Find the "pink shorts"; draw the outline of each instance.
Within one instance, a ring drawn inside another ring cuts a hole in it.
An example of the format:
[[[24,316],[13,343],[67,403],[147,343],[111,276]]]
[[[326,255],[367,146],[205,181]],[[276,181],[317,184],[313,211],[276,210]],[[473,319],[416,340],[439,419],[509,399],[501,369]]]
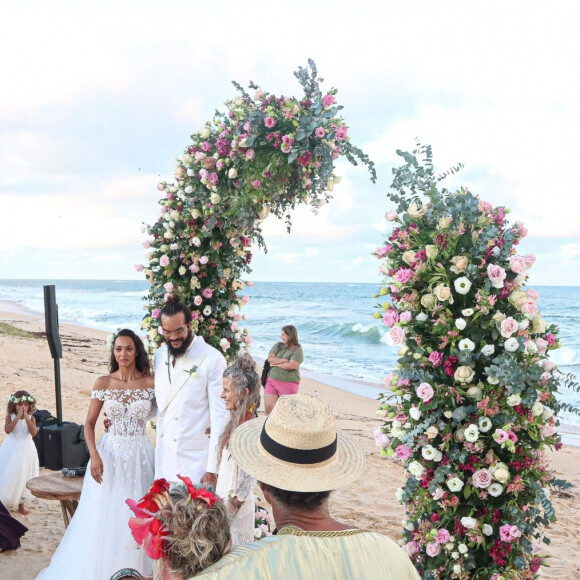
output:
[[[264,390],[265,394],[274,394],[278,396],[294,394],[298,393],[299,387],[299,382],[286,382],[272,379],[268,377]]]

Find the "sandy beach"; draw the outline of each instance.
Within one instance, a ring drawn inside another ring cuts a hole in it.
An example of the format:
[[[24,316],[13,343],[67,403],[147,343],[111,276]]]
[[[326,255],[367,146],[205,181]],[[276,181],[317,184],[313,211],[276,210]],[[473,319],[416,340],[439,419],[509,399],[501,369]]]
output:
[[[332,509],[334,517],[358,526],[378,531],[397,540],[405,510],[394,499],[395,489],[403,483],[403,470],[397,463],[379,458],[372,433],[382,422],[376,418],[377,401],[329,386],[320,381],[306,378],[302,381],[301,390],[318,397],[330,404],[335,411],[339,426],[351,433],[365,450],[367,457],[367,473],[358,481],[332,495]],[[0,402],[5,407],[10,393],[18,389],[27,389],[36,396],[39,409],[47,409],[56,415],[53,364],[44,332],[44,321],[8,303],[0,303]],[[61,366],[63,419],[84,423],[91,389],[97,377],[107,373],[108,352],[106,346],[106,333],[79,326],[61,325],[63,356]],[[580,517],[580,448],[567,445],[553,454],[552,461],[558,478],[567,480],[575,486],[564,494],[553,497],[559,520],[548,533],[552,543],[542,550],[551,555],[551,567],[544,569],[543,577],[564,580],[580,579],[580,538],[578,534],[578,521]],[[62,536],[64,529],[60,506],[56,501],[38,499],[29,504],[30,514],[25,516],[14,515],[29,528],[19,550],[0,553],[0,578],[10,580],[30,580],[47,565]],[[2,429],[0,443],[6,438]],[[41,467],[41,475],[48,472]]]

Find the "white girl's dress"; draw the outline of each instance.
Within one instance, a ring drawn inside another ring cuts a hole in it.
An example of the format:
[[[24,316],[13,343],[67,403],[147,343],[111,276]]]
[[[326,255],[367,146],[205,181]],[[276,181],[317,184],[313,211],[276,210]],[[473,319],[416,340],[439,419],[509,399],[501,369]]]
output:
[[[98,442],[97,448],[103,462],[103,481],[99,485],[90,474],[90,460],[85,476],[79,505],[48,567],[37,576],[37,580],[52,580],[81,577],[85,580],[107,580],[120,568],[134,568],[145,574],[151,574],[152,563],[132,537],[128,524],[129,518],[134,515],[124,501],[129,498],[137,500],[144,496],[153,480],[154,466],[154,450],[146,434],[146,423],[154,393],[154,389],[108,389],[92,391],[92,397],[104,401],[104,410],[112,423],[108,430]]]
[[[227,447],[225,447],[222,453],[216,489],[216,493],[223,498],[226,505],[229,498],[234,496],[243,504],[234,516],[231,522],[231,531],[232,545],[236,546],[254,541],[255,515],[255,496],[252,490],[255,480],[236,464]]]
[[[32,499],[32,495],[26,487],[27,481],[39,475],[39,461],[37,451],[25,420],[21,419],[17,423],[13,431],[7,435],[4,442],[0,448],[0,500],[5,506],[14,507],[23,501]],[[10,414],[11,420],[15,418],[16,414]]]

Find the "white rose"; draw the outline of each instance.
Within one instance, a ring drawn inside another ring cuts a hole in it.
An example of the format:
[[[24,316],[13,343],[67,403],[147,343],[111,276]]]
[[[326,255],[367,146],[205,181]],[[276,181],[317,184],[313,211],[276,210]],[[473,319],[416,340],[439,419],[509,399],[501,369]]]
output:
[[[445,216],[447,217],[441,217],[438,222],[438,228],[440,229],[444,229],[448,228],[451,224],[453,220],[453,218],[449,216]]]
[[[436,258],[438,254],[438,250],[437,246],[433,245],[426,245],[425,249],[427,258],[432,259]]]
[[[425,432],[426,436],[430,439],[434,439],[438,434],[438,429],[435,425],[431,425]]]
[[[416,320],[420,322],[422,322],[426,321],[428,317],[426,313],[422,312],[416,316]]]
[[[414,419],[416,421],[420,419],[422,413],[421,412],[417,407],[413,407],[409,410],[409,414],[413,420]]]
[[[229,169],[228,173],[228,177],[231,179],[233,179],[237,177],[238,173],[236,168],[233,167]]]
[[[454,282],[454,287],[457,293],[464,295],[468,293],[472,285],[471,281],[467,277],[463,276],[458,278]]]
[[[473,518],[469,517],[462,517],[460,521],[461,521],[462,526],[468,529],[474,529],[477,525],[477,520]],[[461,544],[458,549],[461,551]]]
[[[486,345],[481,349],[481,353],[486,356],[491,356],[495,351],[495,346],[490,344],[491,345]]]
[[[453,566],[453,570],[454,574],[458,575],[461,573],[462,569],[461,565],[460,564],[456,564]]]
[[[464,484],[462,480],[457,477],[451,477],[447,482],[447,486],[451,492],[459,492],[463,488]]]
[[[512,394],[507,397],[506,402],[508,406],[514,407],[520,404],[522,400],[520,395],[518,394]]]
[[[492,526],[488,524],[484,524],[482,527],[482,533],[487,536],[491,536],[493,533],[493,528]]]
[[[471,308],[466,308],[461,311],[463,316],[468,317],[473,315],[474,314],[474,310]]]
[[[406,251],[402,254],[402,260],[409,265],[415,264],[416,260],[416,255],[414,251],[410,250]]]
[[[506,351],[510,352],[514,352],[519,348],[519,344],[516,338],[512,337],[504,342],[504,347]]]
[[[548,407],[544,406],[544,409],[542,415],[542,419],[544,422],[551,418],[554,414],[554,410]]]
[[[534,416],[538,416],[543,414],[544,408],[543,404],[541,402],[537,401],[533,404],[531,411],[532,410],[533,417]]]
[[[472,386],[467,390],[466,395],[471,398],[476,400],[480,400],[482,397],[482,389],[478,386]]]
[[[503,493],[503,486],[498,483],[492,483],[487,489],[488,493],[493,497],[497,497]],[[487,535],[491,535],[491,532],[490,534]]]
[[[495,385],[499,384],[499,378],[490,376],[489,378],[488,376],[487,382],[490,384]]]
[[[459,552],[455,551],[451,553],[451,557],[454,559],[458,559],[460,556]]]
[[[518,323],[518,329],[520,330],[524,330],[528,328],[530,323],[529,319],[523,319],[522,321]]]
[[[178,271],[181,276],[183,276],[186,272],[187,270],[183,265],[179,267]]]
[[[459,366],[454,373],[454,377],[457,382],[467,383],[471,382],[475,374],[473,370],[467,366]]]
[[[433,290],[433,292],[439,301],[447,301],[451,304],[453,303],[453,299],[450,288],[441,283],[436,286]]]
[[[411,474],[417,478],[420,478],[424,470],[423,466],[417,461],[413,461],[408,464],[408,469]]]
[[[210,195],[210,202],[214,205],[218,204],[220,202],[221,198],[220,194],[214,193]]]
[[[473,351],[475,347],[475,345],[470,339],[466,338],[460,341],[458,346],[460,350],[466,350]]]
[[[466,328],[466,322],[464,319],[460,318],[459,318],[455,320],[455,325],[457,329],[462,330]]]
[[[468,552],[468,548],[465,544],[461,543],[458,547],[458,551],[462,554],[466,554]]]
[[[398,502],[401,503],[402,501],[404,490],[401,488],[397,488],[395,492],[395,496]]]
[[[407,211],[409,215],[412,219],[417,219],[422,217],[426,213],[427,209],[425,205],[422,205],[420,209],[416,203],[412,203],[409,207]]]
[[[436,304],[436,299],[434,295],[432,294],[426,294],[421,297],[420,301],[421,305],[425,308],[430,309]]]
[[[465,438],[468,442],[472,442],[472,443],[477,441],[479,437],[479,430],[476,424],[471,424],[464,430]]]
[[[510,479],[510,475],[509,470],[506,465],[502,463],[499,463],[489,469],[492,474],[493,478],[497,480],[500,483],[504,484]]]
[[[201,139],[205,139],[209,138],[210,134],[209,128],[205,127],[201,129],[200,129],[198,133]]]

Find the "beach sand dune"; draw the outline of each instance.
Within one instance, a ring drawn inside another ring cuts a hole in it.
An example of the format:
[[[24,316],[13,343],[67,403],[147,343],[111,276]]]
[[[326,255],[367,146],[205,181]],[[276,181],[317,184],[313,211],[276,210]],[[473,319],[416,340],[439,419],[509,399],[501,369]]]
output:
[[[396,540],[405,516],[403,508],[394,499],[395,490],[404,483],[403,469],[399,464],[379,457],[373,439],[373,432],[382,422],[375,417],[377,403],[373,400],[343,391],[309,379],[303,379],[301,386],[302,391],[320,398],[330,404],[335,411],[339,427],[348,431],[360,444],[367,454],[367,469],[357,482],[332,494],[331,505],[333,516],[346,522],[383,533]],[[0,404],[6,405],[9,394],[18,389],[25,389],[36,395],[39,409],[48,409],[55,415],[54,369],[44,332],[44,321],[6,307],[0,314]],[[92,387],[97,377],[107,373],[108,355],[105,340],[106,334],[96,330],[64,324],[61,329],[63,348],[61,367],[63,417],[67,421],[84,422]],[[558,477],[567,480],[575,486],[563,495],[552,498],[560,520],[547,532],[552,542],[550,546],[542,546],[542,551],[551,555],[551,567],[543,570],[543,578],[566,580],[580,579],[580,538],[578,532],[580,513],[580,448],[565,446],[561,451],[553,454],[553,466]],[[14,515],[28,527],[30,531],[22,538],[22,549],[0,553],[0,578],[10,580],[30,580],[47,565],[64,532],[64,527],[59,502],[38,499],[31,503],[29,516]],[[97,438],[103,432],[101,423],[97,429]],[[5,437],[2,429],[0,444]],[[48,472],[41,467],[41,475]]]

